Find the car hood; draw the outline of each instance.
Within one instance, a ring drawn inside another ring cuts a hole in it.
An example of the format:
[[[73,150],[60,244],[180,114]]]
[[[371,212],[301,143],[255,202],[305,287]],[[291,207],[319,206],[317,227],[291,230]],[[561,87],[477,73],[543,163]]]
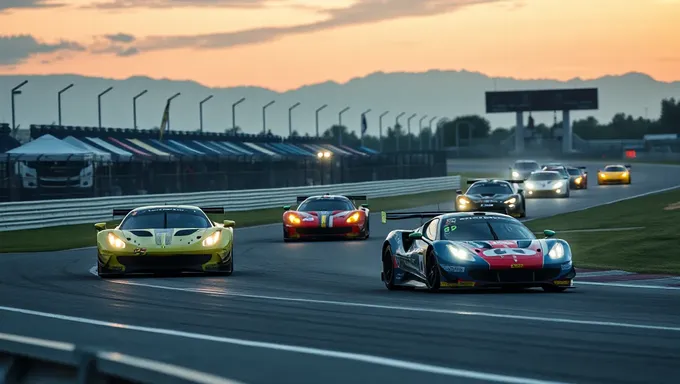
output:
[[[466,198],[476,201],[481,200],[506,200],[513,196],[512,194],[468,194],[470,195],[465,195]]]
[[[124,236],[127,242],[142,247],[159,247],[184,246],[203,241],[206,237],[211,235],[215,232],[224,230],[224,228],[218,227],[213,227],[204,229],[190,228],[147,229],[127,230],[120,230],[116,231]]]
[[[543,265],[543,256],[545,250],[540,241],[541,240],[521,240],[517,241],[513,240],[497,241],[477,241],[455,242],[455,244],[465,247],[474,254],[488,263],[491,268],[541,268]]]

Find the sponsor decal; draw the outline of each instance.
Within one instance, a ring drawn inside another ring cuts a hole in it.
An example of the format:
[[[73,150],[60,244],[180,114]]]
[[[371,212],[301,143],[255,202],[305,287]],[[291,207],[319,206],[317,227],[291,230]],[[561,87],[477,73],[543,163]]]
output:
[[[455,224],[456,220],[456,218],[447,218],[445,222],[445,225],[448,225]]]
[[[493,245],[491,246],[498,245],[504,245],[508,246],[511,245],[515,245],[516,242],[514,241],[506,241],[500,240],[498,241],[488,241],[488,244]]]
[[[455,231],[457,228],[458,227],[454,225],[444,226],[444,232],[447,233]]]
[[[322,215],[321,219],[321,223],[320,225],[322,228],[326,228],[327,224],[327,220],[328,216],[326,215]]]
[[[309,222],[314,221],[314,218],[312,217],[305,217],[301,220],[305,222]]]
[[[515,256],[534,256],[537,254],[536,251],[530,249],[516,248],[497,248],[493,249],[484,250],[483,255],[489,257],[494,257]]]
[[[513,264],[512,263],[511,268],[515,269],[516,268],[524,268],[524,264]]]
[[[446,288],[447,287],[473,287],[475,286],[475,282],[471,281],[461,281],[457,282],[442,282],[440,283],[440,287]]]
[[[135,248],[133,251],[134,254],[137,255],[146,255],[147,251],[147,249],[145,248]]]
[[[571,280],[554,280],[553,283],[554,285],[561,286],[571,286]]]
[[[465,272],[465,267],[461,266],[449,265],[442,266],[442,267],[446,272],[461,273]]]

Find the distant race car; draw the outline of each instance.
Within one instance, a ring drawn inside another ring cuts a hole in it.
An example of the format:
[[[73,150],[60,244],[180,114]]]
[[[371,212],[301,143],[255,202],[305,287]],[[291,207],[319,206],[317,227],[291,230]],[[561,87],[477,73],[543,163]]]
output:
[[[213,223],[206,213],[224,214],[224,208],[200,208],[195,206],[177,205],[140,207],[135,209],[113,209],[113,216],[125,216],[119,225],[114,228],[106,229],[106,223],[95,223],[98,260],[97,265],[98,275],[102,277],[113,277],[131,273],[177,272],[199,272],[231,275],[233,271],[233,241],[235,221],[225,220],[221,224]]]
[[[544,230],[545,239],[539,239],[518,220],[503,214],[480,212],[455,213],[435,212],[382,213],[382,221],[419,218],[428,220],[415,229],[390,231],[383,244],[381,256],[382,264],[381,278],[388,290],[422,287],[434,292],[442,288],[470,287],[481,288],[525,288],[540,287],[550,292],[562,291],[573,286],[572,281],[576,275],[569,244],[565,240],[553,238],[556,232]]]
[[[566,167],[570,177],[569,182],[570,189],[587,189],[588,179],[588,174],[585,167],[576,167],[568,166]]]
[[[516,217],[522,218],[526,217],[526,203],[522,189],[515,189],[511,183],[522,183],[522,181],[487,179],[468,179],[467,182],[470,186],[464,194],[460,189],[456,191],[455,209],[459,212],[480,211],[495,212],[507,214]]]
[[[560,175],[566,182],[568,186],[569,183],[570,175],[568,171],[566,166],[559,164],[549,164],[551,165],[547,165],[543,166],[541,170],[546,171],[554,171],[560,174]]]
[[[524,182],[525,192],[525,196],[528,198],[543,197],[557,197],[566,198],[570,197],[569,180],[556,171],[539,171],[531,174],[531,176]]]
[[[318,196],[297,196],[298,208],[292,211],[290,206],[284,206],[283,223],[283,235],[284,241],[329,238],[369,239],[370,234],[370,228],[368,204],[361,204],[358,208],[353,201],[367,201],[367,196],[334,195],[327,194]]]
[[[631,184],[631,165],[606,165],[603,170],[598,170],[598,185],[611,184]]]
[[[521,181],[526,180],[532,172],[542,169],[537,162],[532,160],[517,160],[510,168],[510,180]]]

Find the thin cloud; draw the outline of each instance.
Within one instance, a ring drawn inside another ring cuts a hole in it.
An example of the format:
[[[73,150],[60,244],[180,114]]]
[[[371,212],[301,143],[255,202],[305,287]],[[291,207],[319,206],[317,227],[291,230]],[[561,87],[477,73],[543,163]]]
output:
[[[46,8],[51,8],[62,7],[67,4],[56,2],[53,0],[0,0],[0,13],[11,10],[16,9]]]
[[[326,14],[327,18],[323,21],[295,26],[279,27],[266,27],[234,32],[184,36],[152,36],[141,41],[136,47],[142,51],[160,50],[182,48],[216,49],[267,42],[287,36],[314,32],[346,26],[365,24],[409,17],[421,17],[452,12],[464,7],[488,3],[509,3],[517,0],[363,0],[349,7],[323,10],[319,12]]]
[[[166,8],[189,7],[210,7],[214,8],[218,7],[233,8],[259,8],[264,6],[269,2],[266,0],[108,0],[96,2],[86,6],[86,8],[109,9],[114,10],[134,8]]]
[[[135,41],[136,39],[133,35],[122,33],[117,33],[119,34],[114,34],[104,35],[104,39],[105,38],[111,42],[118,43],[130,43]]]
[[[63,51],[86,51],[85,47],[75,42],[62,40],[54,44],[40,42],[30,35],[19,35],[15,36],[0,36],[0,66],[9,66],[24,62],[27,59],[35,55],[51,53]]]

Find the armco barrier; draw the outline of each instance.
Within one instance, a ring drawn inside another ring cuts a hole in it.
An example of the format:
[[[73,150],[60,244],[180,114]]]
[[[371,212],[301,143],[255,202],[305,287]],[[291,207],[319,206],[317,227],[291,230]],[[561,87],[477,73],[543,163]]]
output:
[[[6,231],[98,222],[112,220],[112,208],[134,208],[139,206],[161,204],[184,204],[208,207],[224,207],[226,211],[240,211],[256,209],[272,208],[295,203],[297,196],[327,193],[336,194],[355,194],[367,195],[369,199],[376,198],[456,189],[460,188],[460,176],[441,177],[399,180],[375,181],[368,182],[273,189],[204,192],[180,194],[121,196],[62,200],[52,200],[6,203],[0,203],[0,231]]]
[[[0,383],[72,382],[85,384],[89,383],[112,382],[124,384],[141,383],[188,383],[215,384],[239,384],[239,382],[177,366],[114,352],[82,349],[70,343],[39,339],[17,335],[0,333],[0,360],[5,364],[0,364]]]

